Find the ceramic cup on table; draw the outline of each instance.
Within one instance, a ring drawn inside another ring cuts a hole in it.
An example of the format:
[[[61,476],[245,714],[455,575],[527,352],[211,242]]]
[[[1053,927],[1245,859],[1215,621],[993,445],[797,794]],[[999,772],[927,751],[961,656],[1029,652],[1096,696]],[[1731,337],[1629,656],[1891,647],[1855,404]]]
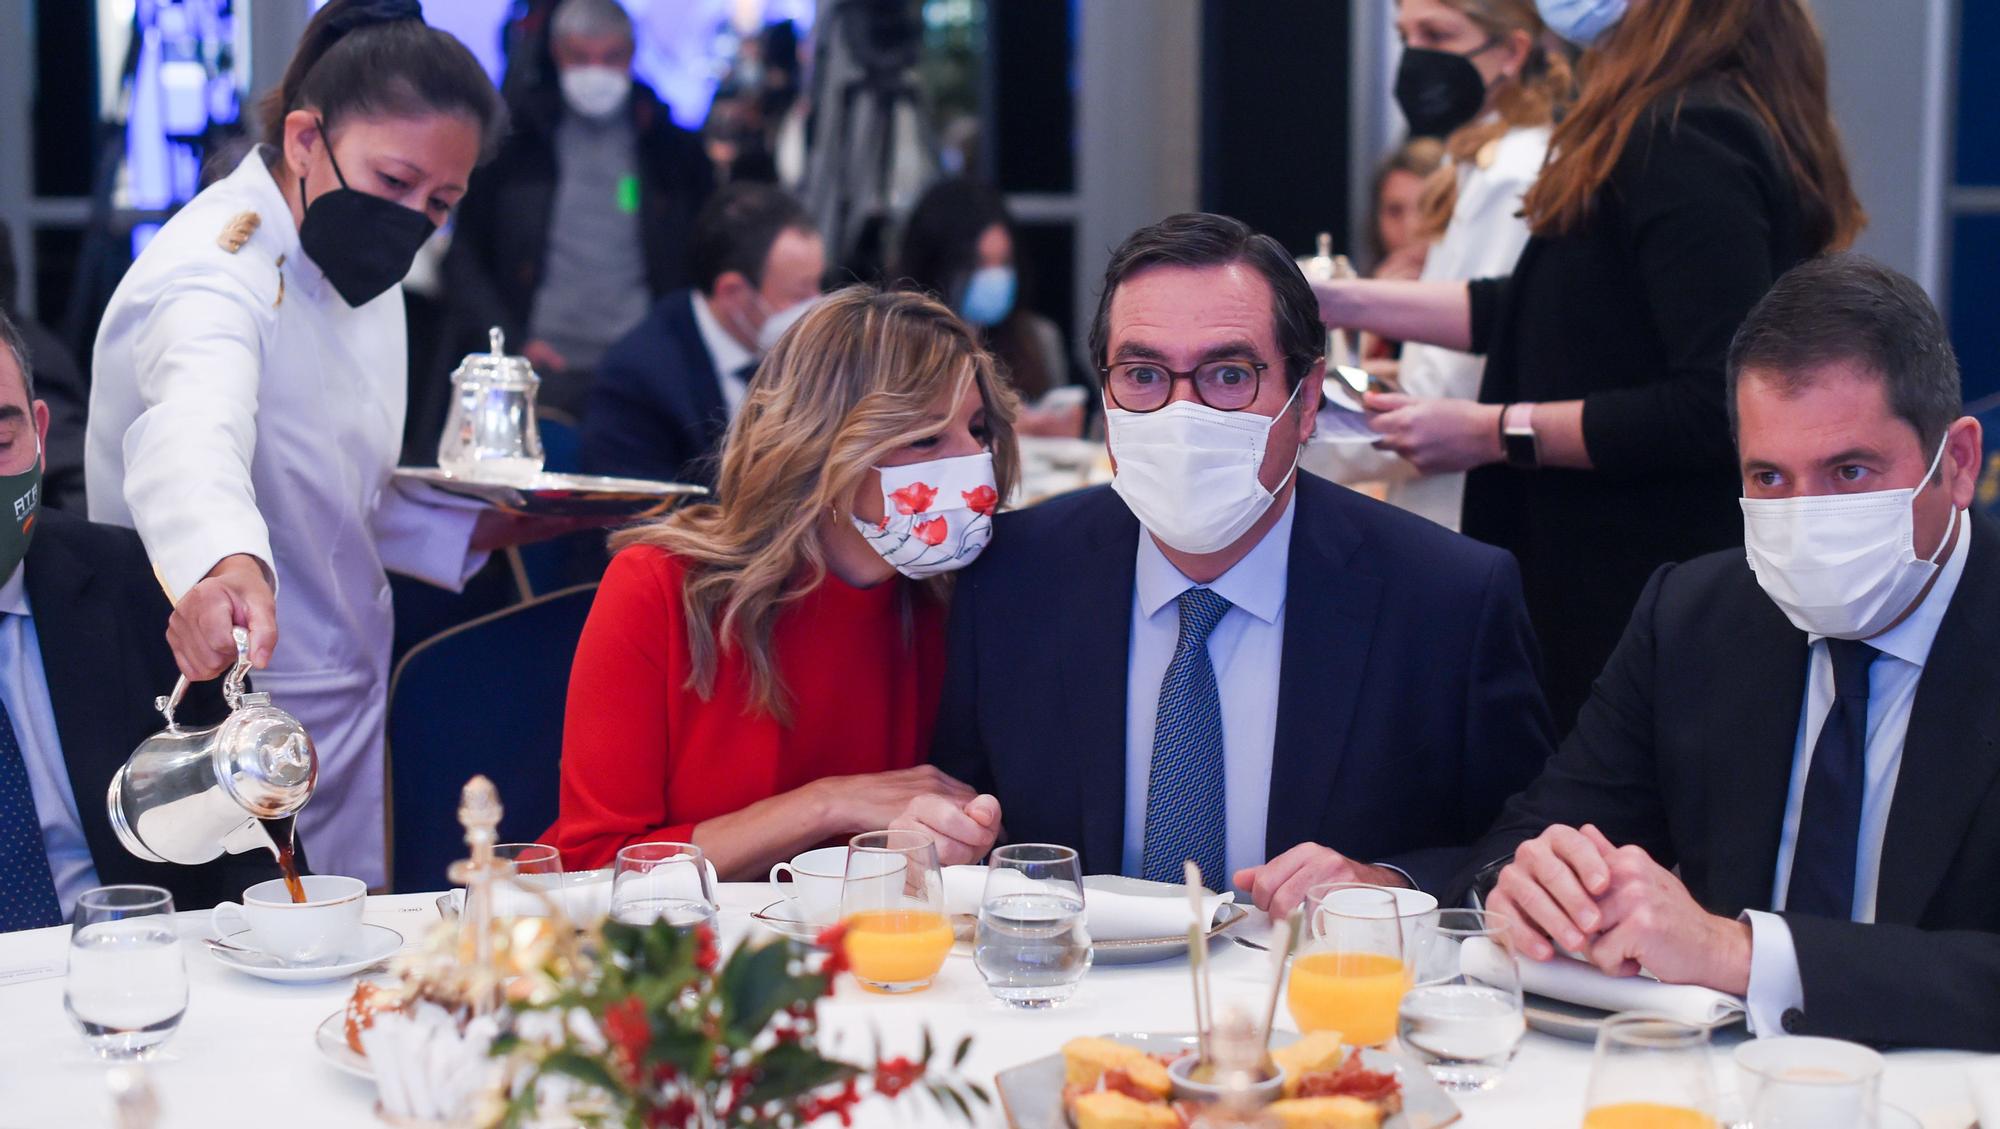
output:
[[[768,877],[773,889],[795,920],[808,924],[831,925],[838,919],[848,847],[841,845],[805,851],[771,867]],[[780,880],[787,877],[791,880],[788,884]]]
[[[1320,909],[1307,915],[1305,940],[1317,939],[1325,932],[1325,923],[1320,914],[1355,912],[1367,912],[1358,908],[1369,904],[1370,891],[1386,891],[1394,900],[1393,910],[1387,911],[1400,922],[1404,952],[1414,949],[1417,928],[1426,924],[1436,926],[1439,904],[1436,897],[1421,890],[1403,887],[1375,886],[1357,883],[1328,883],[1313,887],[1308,896],[1308,903]]]
[[[1743,1109],[1757,1129],[1877,1129],[1879,1113],[1879,1088],[1885,1060],[1878,1052],[1857,1044],[1827,1038],[1783,1036],[1745,1042],[1736,1048],[1733,1056],[1738,1072],[1739,1094]]]
[[[294,904],[280,878],[256,884],[243,891],[242,902],[224,901],[211,910],[212,932],[225,940],[246,925],[259,950],[291,965],[330,964],[355,948],[360,938],[367,886],[358,878],[330,875],[308,875],[301,878],[308,900]]]

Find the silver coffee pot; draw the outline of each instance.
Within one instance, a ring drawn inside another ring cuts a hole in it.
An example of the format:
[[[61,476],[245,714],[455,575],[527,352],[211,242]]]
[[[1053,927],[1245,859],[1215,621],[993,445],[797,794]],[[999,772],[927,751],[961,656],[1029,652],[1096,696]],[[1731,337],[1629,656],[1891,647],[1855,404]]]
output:
[[[438,466],[455,477],[522,487],[530,485],[543,469],[544,454],[537,425],[536,400],[540,380],[527,358],[505,354],[502,331],[497,327],[490,329],[490,353],[467,355],[451,376],[453,387],[447,418],[439,441]]]
[[[294,816],[312,796],[318,763],[313,742],[297,719],[271,704],[267,693],[244,693],[244,679],[250,667],[247,632],[241,626],[232,630],[238,658],[224,680],[223,693],[231,713],[217,726],[184,730],[173,716],[189,684],[183,675],[170,694],[154,700],[167,721],[165,729],[144,740],[112,778],[107,797],[110,820],[121,843],[137,857],[150,861],[194,865],[231,853],[279,848],[260,821]]]

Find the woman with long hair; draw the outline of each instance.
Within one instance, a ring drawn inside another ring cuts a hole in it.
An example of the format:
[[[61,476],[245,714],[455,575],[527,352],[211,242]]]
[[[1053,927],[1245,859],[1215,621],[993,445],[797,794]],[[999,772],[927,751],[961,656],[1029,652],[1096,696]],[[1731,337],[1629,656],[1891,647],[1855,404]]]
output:
[[[622,533],[578,647],[567,705],[558,820],[545,835],[572,868],[603,866],[628,843],[665,839],[697,843],[725,878],[757,877],[802,849],[888,825],[914,796],[935,793],[966,804],[972,790],[924,764],[941,686],[944,613],[952,571],[972,561],[990,538],[992,513],[1018,477],[1013,422],[1017,401],[971,330],[940,303],[923,295],[853,286],[828,296],[787,331],[764,361],[724,442],[717,503],[694,506]]]
[[[1850,244],[1864,222],[1828,106],[1825,46],[1801,0],[1538,0],[1550,29],[1582,47],[1577,100],[1553,131],[1548,162],[1523,203],[1533,235],[1509,277],[1462,283],[1332,282],[1318,287],[1328,322],[1487,355],[1478,401],[1370,395],[1381,443],[1427,474],[1467,470],[1463,531],[1513,551],[1521,563],[1528,606],[1545,651],[1548,698],[1560,728],[1568,729],[1617,640],[1647,577],[1660,565],[1741,544],[1740,487],[1724,398],[1724,354],[1737,325],[1778,276],[1802,259]]]
[[[231,628],[245,627],[258,686],[306,725],[321,758],[317,791],[298,821],[318,869],[384,882],[383,737],[393,620],[386,569],[456,588],[486,560],[482,551],[523,537],[524,524],[420,503],[392,487],[406,409],[408,356],[401,283],[420,247],[460,202],[475,165],[506,129],[499,96],[476,58],[449,33],[426,26],[417,0],[332,0],[314,16],[264,109],[262,144],[164,224],[121,281],[99,325],[85,453],[92,519],[135,527],[176,607],[167,633],[183,674],[196,680],[214,677],[237,659]]]
[[[1428,281],[1461,281],[1504,274],[1512,268],[1531,234],[1519,206],[1545,160],[1555,109],[1568,98],[1573,77],[1562,53],[1549,47],[1533,0],[1397,0],[1396,26],[1405,46],[1395,90],[1413,135],[1442,137],[1448,162],[1423,185],[1416,228],[1428,248],[1419,278]],[[1465,477],[1459,470],[1425,476],[1392,451],[1354,444],[1321,444],[1310,448],[1301,466],[1345,483],[1380,482],[1386,487],[1385,500],[1454,529],[1458,528]],[[1475,397],[1485,364],[1481,357],[1418,342],[1405,343],[1395,367],[1395,389],[1417,399]]]

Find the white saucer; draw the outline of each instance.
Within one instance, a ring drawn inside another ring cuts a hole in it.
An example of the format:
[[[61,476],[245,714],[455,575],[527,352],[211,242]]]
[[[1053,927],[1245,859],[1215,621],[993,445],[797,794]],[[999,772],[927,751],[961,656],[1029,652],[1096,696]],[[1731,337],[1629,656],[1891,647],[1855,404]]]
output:
[[[335,1068],[354,1076],[372,1080],[373,1072],[367,1058],[353,1050],[346,1040],[345,1029],[345,1008],[330,1015],[318,1025],[315,1031],[315,1046],[322,1056]]]
[[[781,897],[750,916],[753,920],[789,939],[809,945],[816,945],[819,935],[833,924],[803,921],[795,917],[792,904]]]
[[[363,923],[360,938],[353,950],[331,964],[302,966],[289,964],[259,951],[252,954],[240,953],[219,947],[205,938],[204,943],[213,958],[227,967],[250,976],[281,983],[310,983],[344,978],[360,972],[394,954],[405,943],[402,935],[392,928],[372,923]],[[230,935],[223,940],[244,949],[256,949],[256,943],[250,931],[244,930]]]

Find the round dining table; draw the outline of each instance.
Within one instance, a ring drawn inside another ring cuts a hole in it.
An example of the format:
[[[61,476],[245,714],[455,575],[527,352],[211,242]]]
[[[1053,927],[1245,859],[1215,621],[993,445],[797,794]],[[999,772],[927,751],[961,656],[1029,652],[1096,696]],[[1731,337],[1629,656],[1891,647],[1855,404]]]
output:
[[[352,980],[297,985],[266,982],[222,966],[201,943],[209,928],[207,912],[181,913],[178,918],[191,990],[188,1007],[178,1031],[149,1059],[146,1069],[161,1110],[157,1129],[308,1129],[375,1126],[373,1084],[337,1069],[316,1047],[315,1029],[346,1003]],[[1074,1036],[1134,1032],[1188,1032],[1193,1026],[1189,963],[1184,956],[1151,964],[1093,967],[1069,1002],[1047,1010],[1017,1011],[992,998],[969,956],[953,955],[929,990],[895,998],[867,993],[846,977],[821,1008],[822,1046],[855,1062],[867,1057],[878,1035],[885,1055],[917,1054],[926,1031],[948,1049],[969,1033],[974,1043],[962,1070],[991,1091],[995,1074],[1053,1053]],[[68,928],[58,927],[0,935],[0,1129],[58,1129],[114,1125],[106,1063],[94,1058],[62,1010]],[[1500,1083],[1486,1092],[1454,1095],[1466,1129],[1569,1129],[1580,1124],[1592,1056],[1590,1045],[1530,1032]],[[1968,1129],[1974,1122],[1966,1069],[1984,1056],[1942,1051],[1900,1051],[1889,1054],[1882,1100],[1915,1115],[1927,1129]],[[1213,943],[1210,964],[1215,1000],[1260,1008],[1271,984],[1271,956],[1225,939]],[[440,919],[437,893],[371,896],[365,920],[393,928],[411,945]],[[751,917],[774,897],[764,882],[719,885],[717,921],[726,946],[764,928]],[[927,1126],[952,1124],[924,1095],[908,1095],[893,1105],[877,1097],[857,1110],[857,1126]],[[1729,1048],[1744,1037],[1740,1028],[1717,1035],[1714,1056],[1719,1089],[1732,1089]],[[1262,915],[1254,913],[1234,930],[1258,942],[1267,934]],[[982,1112],[980,1125],[1006,1126],[998,1104]]]

